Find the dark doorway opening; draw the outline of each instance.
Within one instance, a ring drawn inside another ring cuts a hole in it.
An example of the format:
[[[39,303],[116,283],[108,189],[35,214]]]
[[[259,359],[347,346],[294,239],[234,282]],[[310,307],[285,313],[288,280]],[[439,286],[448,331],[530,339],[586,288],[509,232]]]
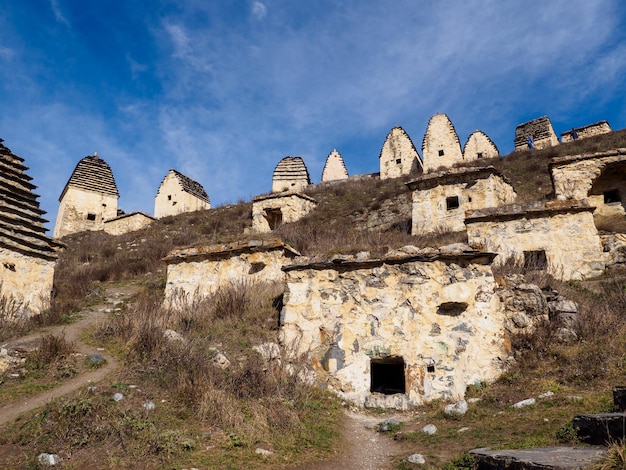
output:
[[[382,359],[371,359],[371,384],[370,391],[388,395],[400,393],[405,393],[406,389],[405,380],[404,361],[402,357],[389,357]]]
[[[618,189],[613,189],[603,193],[604,198],[604,202],[605,204],[616,203],[621,203],[620,195]]]
[[[265,209],[265,217],[268,223],[271,230],[274,230],[279,227],[282,223],[283,218],[282,211],[278,208],[274,208],[270,209]]]

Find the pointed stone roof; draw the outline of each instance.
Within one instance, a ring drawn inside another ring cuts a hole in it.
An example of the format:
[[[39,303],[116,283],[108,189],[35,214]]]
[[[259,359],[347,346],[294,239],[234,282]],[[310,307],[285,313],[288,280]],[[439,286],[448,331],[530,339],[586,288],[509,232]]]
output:
[[[422,141],[422,151],[424,167],[425,171],[431,171],[441,166],[449,167],[453,164],[462,161],[463,159],[459,138],[454,126],[447,115],[437,113],[429,119],[428,125]]]
[[[348,177],[348,172],[345,165],[344,161],[340,153],[335,149],[328,155],[322,173],[321,182],[340,180],[347,179]]]
[[[272,188],[272,192],[278,192],[286,190],[300,190],[311,184],[311,182],[308,170],[301,156],[292,157],[288,155],[278,163],[273,173]]]
[[[167,176],[171,174],[174,175],[181,186],[182,190],[187,193],[192,195],[197,198],[210,204],[210,200],[208,195],[202,185],[196,181],[181,173],[174,169],[170,169],[168,173],[162,182],[156,194],[159,194],[161,187]]]
[[[474,151],[482,153],[482,158],[491,158],[499,156],[499,151],[497,147],[487,134],[480,130],[475,130],[468,138],[463,148],[463,152],[464,160],[472,160],[476,159],[476,155],[468,155],[468,153]]]
[[[72,187],[92,192],[101,193],[119,198],[119,194],[111,169],[107,163],[95,154],[92,156],[87,156],[79,161],[62,192],[59,201],[62,200],[68,188]]]
[[[11,152],[9,148],[5,147],[0,140],[0,247],[26,255],[55,261],[57,257],[56,249],[61,246],[45,235],[46,229],[44,225],[48,220],[41,218],[45,211],[41,210],[37,201],[38,195],[31,191],[37,187],[29,182],[33,179],[24,173],[29,168],[23,165],[24,160]]]

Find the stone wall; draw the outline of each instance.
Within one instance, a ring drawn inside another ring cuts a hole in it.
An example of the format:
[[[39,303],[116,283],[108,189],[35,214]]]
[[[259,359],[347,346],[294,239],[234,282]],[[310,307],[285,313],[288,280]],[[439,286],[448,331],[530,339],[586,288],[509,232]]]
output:
[[[281,268],[286,264],[291,263],[293,258],[300,254],[278,239],[267,239],[191,248],[171,251],[164,260],[167,265],[167,278],[165,290],[165,303],[174,306],[183,299],[190,300],[210,295],[221,287],[246,283],[283,281],[285,276]]]
[[[365,253],[352,257],[337,257],[331,261],[288,266],[284,268],[287,276],[283,310],[281,314],[281,341],[288,351],[308,356],[314,381],[356,404],[375,407],[405,408],[435,399],[453,399],[464,396],[467,385],[495,379],[502,372],[510,352],[510,343],[504,327],[505,317],[495,290],[496,286],[490,267],[493,254],[468,251],[469,247],[450,250],[420,249],[406,247],[382,260],[369,259]],[[384,375],[385,370],[394,375],[387,381]]]
[[[424,172],[431,172],[436,170],[441,167],[450,168],[455,164],[463,161],[463,157],[458,136],[454,127],[447,115],[443,114],[436,114],[430,118],[422,144],[422,149]]]
[[[343,180],[348,179],[348,173],[343,159],[340,153],[335,149],[328,155],[322,173],[321,182],[325,182]]]
[[[142,229],[150,225],[154,220],[154,218],[141,212],[133,212],[133,213],[121,215],[113,219],[107,220],[104,223],[104,231],[109,234],[114,235],[121,235],[130,232]]]
[[[570,131],[564,132],[561,135],[561,142],[564,143],[608,133],[612,131],[610,126],[607,121],[603,120],[598,122],[581,127],[571,129]]]
[[[176,215],[183,213],[207,209],[211,207],[209,199],[205,191],[200,184],[175,170],[171,169],[165,177],[158,190],[155,199],[155,205],[154,214],[155,218],[159,218]]]
[[[605,266],[605,260],[600,239],[593,220],[593,212],[595,208],[578,202],[562,203],[537,203],[525,206],[514,205],[481,211],[467,212],[465,221],[468,235],[468,243],[474,248],[499,253],[494,264],[501,265],[511,258],[527,268],[545,270],[556,278],[563,280],[574,279],[578,280],[597,276],[603,273]]]
[[[407,184],[413,195],[412,214],[412,234],[417,235],[437,231],[449,232],[465,230],[465,211],[500,206],[515,202],[516,194],[510,183],[493,166],[484,168],[459,168],[451,169],[445,172],[425,175]]]
[[[302,158],[298,156],[293,158],[289,156],[282,159],[277,165],[273,173],[272,186],[272,192],[280,192],[289,191],[296,192],[304,190],[311,182],[308,170]]]
[[[65,191],[60,203],[54,231],[54,238],[60,238],[70,234],[85,231],[93,231],[104,230],[104,221],[110,219],[117,217],[117,204],[118,196],[100,192],[96,192],[73,187],[68,187]]]
[[[499,157],[499,152],[496,146],[490,138],[483,132],[479,130],[475,130],[469,137],[463,148],[463,158],[465,162],[470,162],[476,160],[494,158]]]
[[[558,157],[551,160],[549,167],[556,198],[560,201],[589,199],[590,205],[597,207],[594,215],[598,217],[624,214],[624,205],[626,201],[626,148],[610,151],[572,156]]]
[[[47,259],[26,255],[0,246],[0,295],[8,301],[6,311],[0,312],[1,320],[12,320],[27,316],[36,315],[49,308],[50,304],[56,260]]]
[[[388,134],[379,155],[380,175],[380,179],[396,178],[405,175],[421,173],[423,171],[420,157],[412,141],[402,127],[394,127]]]
[[[316,207],[317,203],[313,198],[299,193],[287,192],[285,193],[274,194],[259,196],[255,197],[252,204],[252,229],[257,232],[262,233],[266,233],[270,232],[281,224],[295,222],[303,217]]]
[[[528,137],[531,136],[533,140],[533,144],[534,148],[539,149],[547,148],[553,146],[558,145],[559,141],[547,116],[544,116],[519,125],[516,127],[514,144],[516,151],[529,149],[528,141]]]

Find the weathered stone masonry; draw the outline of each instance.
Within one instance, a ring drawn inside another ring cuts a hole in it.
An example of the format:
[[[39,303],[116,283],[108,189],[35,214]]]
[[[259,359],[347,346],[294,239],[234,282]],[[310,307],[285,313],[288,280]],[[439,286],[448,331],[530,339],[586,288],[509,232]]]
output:
[[[380,176],[381,179],[395,178],[405,175],[422,173],[423,169],[421,160],[417,151],[412,141],[403,128],[399,127],[394,127],[388,134],[379,154]]]
[[[265,195],[255,197],[252,205],[252,230],[261,233],[266,233],[278,228],[281,224],[294,222],[302,218],[317,206],[315,199],[300,193],[290,192],[284,192],[275,194]]]
[[[210,200],[205,190],[200,183],[171,168],[168,173],[164,178],[157,192],[155,199],[155,207],[154,212],[155,218],[159,218],[176,215],[183,213],[207,209],[211,207]]]
[[[277,165],[273,173],[272,188],[272,192],[278,192],[289,191],[296,192],[304,190],[311,182],[308,170],[302,158],[298,156],[293,158],[289,156],[282,159]]]
[[[564,143],[604,134],[612,132],[609,123],[605,120],[591,124],[572,129],[561,134],[561,142]]]
[[[446,253],[440,250],[406,247],[404,252],[397,252],[384,259],[355,258],[286,266],[284,270],[287,276],[283,310],[281,316],[281,333],[283,346],[295,354],[304,354],[310,359],[314,380],[359,405],[404,408],[438,398],[451,399],[463,396],[467,385],[494,379],[502,372],[510,352],[510,344],[504,327],[505,319],[498,297],[494,293],[496,286],[490,267],[494,254],[462,251]]]
[[[529,149],[528,138],[532,137],[534,148],[539,149],[547,148],[553,146],[558,145],[559,141],[547,116],[541,117],[521,124],[516,127],[514,145],[516,151]]]
[[[454,126],[446,114],[436,114],[430,118],[422,143],[422,151],[424,172],[431,172],[436,170],[440,167],[450,168],[455,164],[463,161],[463,155],[461,150],[459,138]]]

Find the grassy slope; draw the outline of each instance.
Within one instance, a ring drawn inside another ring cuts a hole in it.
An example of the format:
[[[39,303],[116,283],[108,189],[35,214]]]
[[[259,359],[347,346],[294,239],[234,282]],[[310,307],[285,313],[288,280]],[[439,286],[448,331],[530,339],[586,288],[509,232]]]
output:
[[[165,267],[161,259],[171,248],[224,242],[251,237],[243,232],[252,223],[250,202],[158,220],[151,228],[117,237],[99,233],[79,234],[66,238],[67,250],[62,254],[55,275],[56,296],[53,310],[43,321],[60,320],[97,296],[101,283],[142,280],[144,291],[131,308],[97,332],[125,359],[126,367],[118,380],[91,394],[83,393],[51,404],[43,411],[17,423],[0,443],[19,467],[39,452],[57,449],[73,454],[72,462],[125,467],[140,459],[148,467],[196,465],[240,468],[243,461],[250,468],[276,468],[289,461],[308,459],[331,449],[338,413],[337,402],[323,393],[297,384],[280,366],[265,374],[251,346],[276,339],[276,286],[267,286],[259,290],[247,285],[176,315],[158,306],[165,280]],[[551,444],[571,436],[564,427],[575,413],[608,410],[611,385],[625,382],[623,348],[626,339],[623,323],[626,306],[622,273],[615,273],[599,283],[601,295],[586,289],[582,283],[561,284],[546,278],[535,280],[543,287],[549,285],[581,305],[581,340],[568,345],[556,342],[549,327],[532,337],[513,339],[519,352],[511,371],[497,383],[470,390],[470,394],[483,398],[465,417],[455,421],[443,416],[439,402],[424,408],[397,437],[407,444],[407,453],[422,452],[436,465],[474,446],[514,446]],[[354,224],[360,214],[377,210],[384,201],[406,192],[405,179],[383,181],[368,180],[313,187],[307,192],[318,200],[319,208],[301,221],[281,227],[277,233],[306,255],[367,250],[376,255],[403,244],[436,245],[463,240],[463,234],[411,237],[403,224],[384,232],[367,232]],[[626,130],[537,152],[522,152],[491,161],[512,181],[522,202],[548,197],[551,189],[547,167],[550,157],[626,146]],[[555,391],[555,396],[530,409],[513,410],[511,403],[547,391]],[[184,347],[161,340],[164,327],[181,332],[190,340]],[[213,366],[214,347],[234,360],[228,373]],[[441,431],[433,438],[413,432],[428,421],[437,424]],[[162,403],[152,415],[141,411],[141,402],[147,397]],[[109,396],[118,389],[130,393],[123,407],[112,402]],[[254,453],[257,446],[274,450],[273,457],[263,458]],[[130,384],[137,385],[142,393],[131,392]],[[567,399],[570,394],[583,397],[580,401]],[[466,433],[456,433],[460,427],[471,427]]]

